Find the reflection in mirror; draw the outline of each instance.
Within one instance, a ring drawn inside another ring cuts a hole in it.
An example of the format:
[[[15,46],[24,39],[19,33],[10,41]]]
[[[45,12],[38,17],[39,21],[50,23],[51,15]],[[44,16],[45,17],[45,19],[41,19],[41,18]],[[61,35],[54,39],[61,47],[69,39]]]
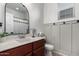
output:
[[[5,27],[5,32],[9,33],[10,34],[24,34],[29,33],[29,13],[26,7],[21,3],[7,3],[6,6],[6,19],[5,24],[6,22]]]

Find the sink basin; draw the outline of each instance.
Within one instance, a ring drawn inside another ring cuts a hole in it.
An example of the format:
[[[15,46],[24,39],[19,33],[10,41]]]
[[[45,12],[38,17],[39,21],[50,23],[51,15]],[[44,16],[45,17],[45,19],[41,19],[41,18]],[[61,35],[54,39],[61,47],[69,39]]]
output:
[[[15,41],[21,42],[25,42],[29,40],[23,39],[19,39]]]
[[[18,39],[15,41],[22,42],[31,41],[33,39],[29,38],[20,38],[22,39]]]

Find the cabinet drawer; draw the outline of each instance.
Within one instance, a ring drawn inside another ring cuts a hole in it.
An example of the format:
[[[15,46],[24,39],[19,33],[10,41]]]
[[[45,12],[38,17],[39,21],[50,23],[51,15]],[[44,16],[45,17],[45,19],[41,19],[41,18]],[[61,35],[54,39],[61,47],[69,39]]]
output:
[[[45,42],[45,40],[43,39],[38,41],[37,41],[33,43],[33,48],[34,50],[39,48],[40,47],[44,46]]]
[[[34,49],[33,55],[36,56],[44,56],[44,47],[41,47],[39,48],[35,50]]]
[[[11,49],[10,49],[6,51],[0,52],[0,56],[21,56],[26,54],[27,53],[32,51],[32,44],[29,44],[21,46]]]
[[[21,55],[20,49],[18,48],[14,48],[3,52],[0,52],[0,56],[17,56]]]
[[[30,52],[32,52],[32,44],[26,44],[28,45],[23,45],[25,46],[20,47],[21,55],[24,55]]]

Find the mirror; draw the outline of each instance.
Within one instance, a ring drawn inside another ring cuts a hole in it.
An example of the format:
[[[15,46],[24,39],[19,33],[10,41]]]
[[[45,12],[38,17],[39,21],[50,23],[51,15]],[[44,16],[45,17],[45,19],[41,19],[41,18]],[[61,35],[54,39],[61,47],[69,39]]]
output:
[[[4,28],[4,32],[11,34],[28,34],[29,32],[29,13],[26,7],[21,3],[6,3],[6,8],[5,9],[6,13],[6,17],[5,18],[7,19],[3,22],[5,23]]]

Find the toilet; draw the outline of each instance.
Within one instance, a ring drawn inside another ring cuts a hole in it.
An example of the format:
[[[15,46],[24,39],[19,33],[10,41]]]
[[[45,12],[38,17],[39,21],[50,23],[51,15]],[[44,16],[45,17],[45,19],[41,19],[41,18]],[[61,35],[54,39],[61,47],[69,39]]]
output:
[[[52,51],[54,50],[54,46],[50,44],[45,44],[46,54],[46,56],[52,56]]]

